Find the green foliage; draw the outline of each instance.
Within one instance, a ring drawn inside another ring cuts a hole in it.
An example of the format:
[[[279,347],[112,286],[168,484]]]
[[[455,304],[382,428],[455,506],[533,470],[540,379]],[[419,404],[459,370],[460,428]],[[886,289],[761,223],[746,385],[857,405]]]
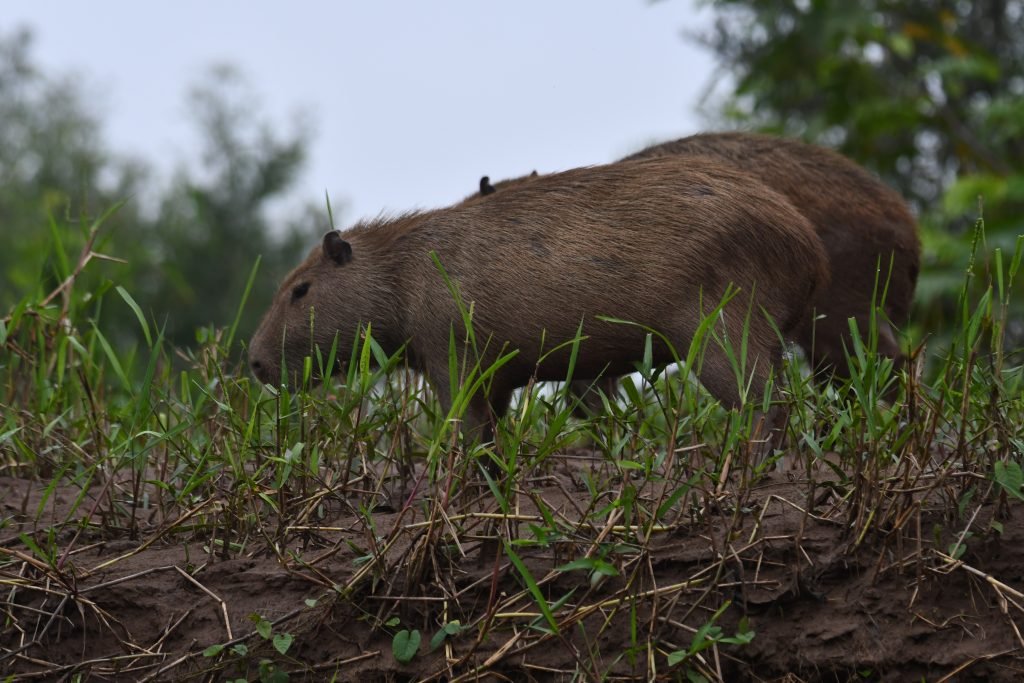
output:
[[[52,79],[42,75],[30,59],[31,35],[24,31],[7,36],[0,34],[0,227],[0,311],[6,311],[26,294],[48,292],[65,279],[76,266],[69,255],[78,253],[89,232],[89,216],[96,216],[125,197],[137,194],[145,172],[138,163],[115,158],[101,145],[100,122],[87,106],[85,97],[72,77]],[[129,228],[138,216],[124,209],[108,222],[108,234]],[[111,267],[89,270],[95,286]],[[47,242],[58,237],[61,247],[48,252]],[[105,240],[94,246],[99,253],[105,249]]]
[[[687,667],[686,663],[700,653],[718,644],[747,645],[755,638],[755,632],[749,628],[746,618],[740,618],[735,636],[726,636],[721,627],[715,624],[732,603],[728,601],[713,613],[708,621],[699,627],[692,637],[690,645],[687,649],[674,651],[668,654],[667,659],[669,667],[681,666],[686,672],[689,681],[706,681],[707,679],[697,672]]]
[[[291,634],[282,632],[274,633],[272,622],[261,615],[253,613],[248,618],[254,625],[256,633],[262,639],[271,643],[274,649],[281,657],[285,657],[295,638]],[[250,664],[250,648],[243,642],[236,642],[229,648],[222,644],[216,644],[208,647],[202,651],[202,657],[207,658],[216,658],[226,652],[234,658],[236,667],[245,668]],[[287,683],[290,679],[288,673],[282,669],[278,663],[270,659],[262,658],[255,662],[258,678],[263,683]],[[248,681],[247,677],[229,680],[242,681]]]
[[[1024,157],[1024,126],[1016,116],[1024,107],[1020,74],[1024,72],[1024,14],[1015,0],[978,3],[923,0],[896,3],[877,0],[855,3],[838,0],[710,0],[720,17],[707,41],[737,81],[730,112],[739,120],[835,144],[846,154],[873,166],[921,205],[930,206],[940,199],[953,175],[985,173],[1008,174]]]
[[[116,281],[133,299],[93,309],[93,317],[113,349],[121,350],[143,341],[150,323],[176,346],[195,346],[197,331],[211,324],[222,326],[229,321],[244,290],[251,290],[253,305],[242,311],[236,325],[248,332],[275,289],[277,281],[298,259],[308,238],[326,229],[327,215],[308,209],[292,225],[272,226],[267,207],[290,190],[303,165],[308,141],[307,127],[299,122],[291,134],[282,138],[264,120],[243,78],[228,68],[215,69],[189,93],[188,104],[204,147],[199,168],[179,168],[169,186],[155,193],[148,163],[119,156],[108,148],[81,82],[68,77],[54,78],[45,74],[32,62],[30,33],[24,32],[0,36],[0,226],[0,311],[5,311],[25,295],[50,292],[80,266],[74,259],[89,238],[91,225],[102,218],[106,230],[90,248],[103,263],[85,270],[80,282],[87,291],[102,292]],[[248,284],[245,278],[257,256],[264,258],[260,277]],[[47,251],[50,241],[56,241],[58,249]]]
[[[970,228],[983,206],[987,229],[986,250],[1010,251],[1024,228],[1024,15],[1018,0],[979,3],[932,0],[848,2],[844,0],[707,0],[718,16],[714,30],[702,38],[736,81],[720,107],[734,123],[802,137],[831,146],[871,168],[899,189],[919,210],[924,230],[924,254],[915,324],[949,342],[944,332],[952,321],[972,238]],[[1019,346],[1024,334],[1021,324],[1024,305],[1019,296],[1007,313],[1018,322],[1009,340]]]

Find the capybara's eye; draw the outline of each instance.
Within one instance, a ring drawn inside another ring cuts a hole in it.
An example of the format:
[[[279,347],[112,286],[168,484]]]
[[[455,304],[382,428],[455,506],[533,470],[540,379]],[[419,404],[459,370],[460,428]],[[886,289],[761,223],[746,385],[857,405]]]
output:
[[[308,282],[307,282],[296,285],[292,291],[292,301],[295,301],[305,296],[308,292],[310,286]]]

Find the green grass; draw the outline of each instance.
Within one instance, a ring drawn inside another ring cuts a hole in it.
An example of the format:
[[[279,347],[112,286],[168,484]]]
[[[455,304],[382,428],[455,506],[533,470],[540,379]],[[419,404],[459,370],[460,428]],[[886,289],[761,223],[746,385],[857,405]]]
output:
[[[325,604],[353,604],[372,629],[395,635],[395,657],[414,657],[422,628],[439,649],[458,643],[462,652],[515,636],[528,648],[558,643],[574,633],[593,646],[578,651],[575,675],[596,680],[620,663],[716,678],[709,651],[728,645],[738,653],[754,634],[743,627],[725,631],[716,623],[731,608],[712,588],[723,579],[723,566],[676,585],[651,585],[648,564],[658,537],[721,509],[738,533],[755,483],[774,465],[754,458],[749,432],[759,403],[726,412],[682,373],[665,372],[646,359],[596,417],[574,418],[574,399],[562,390],[529,386],[516,398],[493,443],[461,450],[457,423],[473,392],[481,391],[496,368],[457,362],[456,345],[484,341],[453,339],[450,371],[461,388],[450,412],[436,403],[399,354],[387,358],[368,331],[356,346],[342,378],[310,388],[312,371],[334,366],[335,351],[309,359],[305,387],[294,392],[257,384],[239,362],[237,318],[228,330],[208,329],[194,352],[169,348],[157,320],[150,320],[122,287],[87,293],[75,288],[75,275],[89,266],[98,220],[81,254],[67,253],[55,225],[50,249],[65,286],[28,297],[0,320],[0,465],[3,475],[37,483],[44,493],[38,504],[2,513],[0,555],[0,569],[27,579],[16,590],[30,594],[44,584],[71,587],[125,557],[93,563],[78,553],[92,538],[123,538],[135,542],[130,554],[163,545],[203,548],[190,564],[269,553],[293,569],[312,567],[316,534],[331,508],[340,506],[359,528],[358,560],[344,583],[324,585]],[[965,276],[951,348],[938,349],[916,339],[910,372],[901,376],[873,353],[872,329],[850,350],[851,381],[821,390],[798,361],[786,365],[782,393],[790,409],[788,453],[808,472],[802,509],[810,511],[824,491],[832,492],[832,518],[847,529],[852,548],[907,526],[920,506],[945,507],[955,538],[944,550],[956,558],[975,532],[973,514],[983,504],[1007,505],[1024,495],[1020,489],[1024,393],[1021,349],[1006,346],[1010,298],[1018,293],[1023,240],[1012,254],[973,264]],[[483,604],[460,603],[457,597],[413,609],[365,600],[365,593],[417,595],[422,586],[448,585],[440,557],[463,563],[479,553],[494,569],[493,587]],[[690,642],[659,642],[644,616],[647,603],[696,590],[704,605],[686,614],[694,636]],[[128,305],[146,343],[125,352],[102,331],[102,310]],[[567,455],[585,459],[573,474],[580,489],[552,503],[545,492],[565,483],[556,473]],[[226,672],[248,661],[248,649],[208,650],[204,666]],[[593,650],[605,627],[625,621],[630,636],[617,653]],[[710,323],[681,358],[697,368],[705,344],[721,342]],[[279,650],[279,659],[251,663],[253,675],[269,677],[282,666],[303,670]],[[732,358],[738,382],[745,382],[743,339]],[[8,609],[6,627],[28,627],[30,615]],[[398,515],[388,529],[379,525],[377,512],[386,506]],[[54,494],[69,489],[76,493],[70,505],[56,506]],[[486,663],[464,661],[456,674],[471,675]],[[497,590],[500,576],[512,576],[518,591]],[[256,620],[263,640],[272,641],[270,622]],[[894,382],[900,387],[892,405],[880,400]],[[293,637],[274,624],[278,647]],[[17,657],[8,642],[0,656]]]

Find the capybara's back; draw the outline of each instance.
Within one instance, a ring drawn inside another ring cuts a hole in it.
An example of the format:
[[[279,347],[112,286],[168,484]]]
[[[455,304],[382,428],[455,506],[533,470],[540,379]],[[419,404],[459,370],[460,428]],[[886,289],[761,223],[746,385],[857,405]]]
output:
[[[873,300],[882,304],[889,320],[899,328],[907,322],[919,271],[920,247],[916,222],[900,195],[860,166],[832,150],[794,140],[740,132],[701,134],[653,146],[625,158],[631,160],[670,156],[709,156],[741,168],[782,194],[812,223],[828,254],[831,273],[831,284],[820,291],[815,301],[816,323],[809,318],[797,333],[797,341],[813,356],[816,366],[845,374],[844,344],[849,347],[848,317],[856,318],[861,334],[867,334]],[[884,318],[879,320],[879,352],[900,362],[902,357],[895,334]]]

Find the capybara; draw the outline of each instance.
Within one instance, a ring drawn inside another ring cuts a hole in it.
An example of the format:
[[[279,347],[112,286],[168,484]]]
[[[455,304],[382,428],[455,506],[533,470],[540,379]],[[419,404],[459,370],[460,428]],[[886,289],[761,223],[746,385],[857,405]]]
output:
[[[920,245],[916,222],[900,195],[854,162],[833,151],[796,140],[739,132],[701,134],[651,146],[624,159],[631,160],[670,156],[704,156],[741,169],[783,195],[810,221],[827,251],[831,283],[819,289],[813,303],[813,315],[806,316],[792,338],[804,349],[821,378],[834,373],[842,378],[849,374],[843,347],[851,351],[848,318],[854,318],[862,335],[869,330],[873,301],[884,293],[883,309],[886,315],[878,318],[878,352],[901,365],[904,359],[893,326],[902,327],[908,318],[919,269]],[[490,185],[490,193],[533,181],[535,174]],[[751,234],[750,248],[757,248],[758,238]]]
[[[643,357],[647,326],[663,334],[684,357],[703,316],[715,308],[731,286],[740,291],[724,308],[716,327],[737,349],[748,323],[747,358],[754,394],[763,395],[765,381],[782,356],[782,343],[765,314],[786,334],[803,321],[810,300],[828,278],[825,251],[808,222],[787,200],[741,170],[701,158],[666,157],[578,169],[540,177],[466,205],[361,223],[344,232],[332,231],[284,281],[249,345],[249,360],[256,377],[263,382],[292,381],[314,344],[326,351],[337,337],[339,359],[348,359],[359,328],[366,326],[389,355],[405,344],[408,364],[426,375],[443,406],[450,407],[455,389],[450,382],[449,349],[453,331],[458,355],[474,366],[477,352],[485,368],[503,352],[517,353],[495,373],[487,390],[473,397],[463,418],[464,438],[488,437],[493,420],[506,412],[512,391],[534,378],[545,381],[565,379],[570,358],[569,344],[583,327],[573,377],[593,378],[607,372],[619,375],[631,372]],[[697,377],[726,407],[740,404],[738,381],[723,350],[711,341]],[[477,351],[466,349],[463,317],[432,256],[437,258],[471,316]],[[654,362],[672,363],[670,350],[654,336]],[[632,325],[598,319],[598,315],[636,323]]]

